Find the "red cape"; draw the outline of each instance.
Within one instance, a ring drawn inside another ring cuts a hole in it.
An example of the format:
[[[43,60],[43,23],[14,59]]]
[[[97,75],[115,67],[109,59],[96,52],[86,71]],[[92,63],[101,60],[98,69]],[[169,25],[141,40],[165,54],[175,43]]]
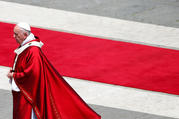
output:
[[[33,108],[38,119],[101,119],[101,117],[90,108],[78,95],[66,82],[62,77],[54,68],[44,55],[39,47],[35,46],[31,46],[26,49],[18,56],[18,60],[17,61],[14,75],[14,79],[22,94],[25,98],[28,103],[32,105]],[[15,117],[19,119],[21,118]]]

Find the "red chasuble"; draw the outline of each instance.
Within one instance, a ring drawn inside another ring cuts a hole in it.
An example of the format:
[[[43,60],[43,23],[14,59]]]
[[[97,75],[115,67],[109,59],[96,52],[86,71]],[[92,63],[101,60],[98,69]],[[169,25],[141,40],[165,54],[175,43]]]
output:
[[[101,119],[101,117],[90,108],[78,95],[66,82],[58,72],[54,68],[44,55],[39,47],[35,46],[31,46],[26,48],[23,52],[19,54],[16,64],[15,68],[15,72],[13,76],[15,82],[19,88],[20,92],[13,92],[13,119],[31,119],[31,115],[32,107],[38,119]]]

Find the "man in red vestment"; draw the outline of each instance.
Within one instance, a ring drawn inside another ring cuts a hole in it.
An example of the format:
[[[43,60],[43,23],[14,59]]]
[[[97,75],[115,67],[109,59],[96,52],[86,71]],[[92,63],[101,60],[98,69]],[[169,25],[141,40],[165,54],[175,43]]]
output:
[[[101,119],[101,117],[88,106],[78,95],[66,82],[58,72],[54,68],[45,56],[41,50],[43,44],[38,38],[34,36],[31,32],[30,26],[26,23],[21,22],[17,24],[14,28],[14,39],[21,45],[15,51],[16,54],[13,67],[7,75],[10,80],[12,86],[13,102],[13,119]]]

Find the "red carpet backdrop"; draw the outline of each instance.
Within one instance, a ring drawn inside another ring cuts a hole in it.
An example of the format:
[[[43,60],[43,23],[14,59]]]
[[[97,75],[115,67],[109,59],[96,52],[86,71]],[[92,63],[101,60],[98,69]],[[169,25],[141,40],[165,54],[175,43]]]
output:
[[[162,92],[179,95],[179,51],[175,50],[154,47],[136,44],[116,41],[79,35],[74,34],[43,29],[37,28],[32,28],[32,32],[37,36],[39,36],[40,40],[44,43],[42,50],[57,70],[64,76],[72,77],[81,79],[94,81],[124,86],[149,90]],[[0,22],[0,32],[1,36],[0,51],[0,66],[11,66],[15,54],[13,53],[14,49],[18,46],[13,38],[13,24],[4,23]]]

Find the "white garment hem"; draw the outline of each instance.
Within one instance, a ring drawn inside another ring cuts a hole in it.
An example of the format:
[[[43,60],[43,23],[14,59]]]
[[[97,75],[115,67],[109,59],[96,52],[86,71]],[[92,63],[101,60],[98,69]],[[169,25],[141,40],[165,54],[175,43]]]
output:
[[[37,118],[33,109],[32,108],[31,119],[37,119]]]

